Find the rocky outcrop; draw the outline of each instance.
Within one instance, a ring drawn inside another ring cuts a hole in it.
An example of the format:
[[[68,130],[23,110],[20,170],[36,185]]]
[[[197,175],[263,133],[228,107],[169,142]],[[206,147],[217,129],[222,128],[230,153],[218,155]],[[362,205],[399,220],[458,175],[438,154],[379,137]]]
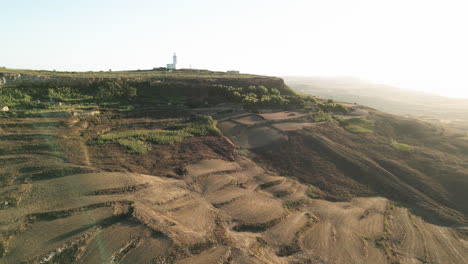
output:
[[[77,77],[55,76],[50,76],[36,75],[13,73],[0,73],[0,87],[11,87],[23,85],[28,84],[32,84],[37,85],[39,84],[51,86],[79,86],[85,83],[90,83],[98,81],[107,80],[116,80],[122,78],[95,78]]]
[[[10,85],[14,86],[16,84],[26,81],[40,82],[43,81],[50,79],[42,76],[24,75],[20,74],[0,73],[0,86],[8,86]]]

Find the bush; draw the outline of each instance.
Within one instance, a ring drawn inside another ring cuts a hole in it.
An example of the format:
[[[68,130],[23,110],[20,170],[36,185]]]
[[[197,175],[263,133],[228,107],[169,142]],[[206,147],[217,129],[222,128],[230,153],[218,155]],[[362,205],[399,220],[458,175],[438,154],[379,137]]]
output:
[[[267,88],[263,86],[259,86],[256,88],[256,92],[257,96],[261,98],[262,96],[269,95],[269,92]]]
[[[70,99],[74,97],[77,97],[77,94],[69,87],[58,87],[56,88],[49,88],[48,91],[48,96],[49,98],[61,100]]]
[[[371,130],[358,125],[348,125],[344,128],[350,132],[355,133],[372,133],[373,131]]]
[[[329,112],[336,113],[345,114],[349,112],[349,109],[346,107],[340,104],[334,103],[333,100],[329,99],[326,103],[320,103],[318,104],[318,108],[325,112]]]
[[[374,130],[374,123],[371,121],[359,118],[349,118],[351,119],[347,119],[341,120],[341,124],[345,127],[344,128],[350,132],[355,133],[372,133]]]
[[[31,96],[17,88],[9,88],[5,87],[0,89],[0,102],[11,105],[14,105],[23,103],[27,103],[31,101]]]
[[[131,98],[136,96],[137,90],[126,82],[118,81],[108,81],[102,82],[96,84],[97,88],[94,97],[103,100],[115,100],[115,99],[119,100]]]
[[[305,101],[299,96],[285,96],[285,99],[289,101],[288,102],[286,105],[286,108],[293,109],[299,109],[304,108],[305,104]]]
[[[305,102],[299,95],[293,95],[285,96],[281,95],[278,89],[269,89],[264,86],[251,86],[244,88],[220,85],[214,85],[212,90],[209,96],[221,96],[230,102],[241,103],[245,109],[251,110],[255,110],[259,108],[288,109],[304,108]]]
[[[283,257],[290,256],[300,251],[301,250],[299,246],[296,244],[293,244],[289,245],[281,245],[277,254],[278,256]]]
[[[220,135],[221,133],[217,127],[217,121],[215,120],[210,116],[203,115],[195,118],[191,120],[185,128],[185,131],[190,134],[196,136],[209,136],[209,135],[213,136]]]
[[[270,91],[270,94],[273,96],[279,96],[280,94],[279,90],[274,88],[273,87]]]
[[[411,146],[403,143],[400,143],[394,140],[392,140],[392,142],[390,144],[394,149],[405,152],[413,152],[414,150],[415,149]]]
[[[328,113],[322,112],[324,111],[319,110],[318,112],[313,115],[313,121],[315,122],[328,121],[332,121],[333,119],[332,115]]]
[[[303,204],[304,206],[305,201],[303,200],[296,200],[294,201],[285,201],[283,204],[284,207],[288,209],[296,209],[302,206]]]
[[[317,187],[313,186],[309,186],[309,187],[306,192],[307,195],[311,198],[319,198],[321,196],[321,192]]]
[[[242,105],[247,109],[252,110],[258,107],[259,105],[258,103],[259,101],[256,95],[257,94],[252,93],[248,93],[242,100]]]
[[[134,139],[118,139],[117,142],[120,145],[126,147],[129,151],[129,153],[139,154],[143,154],[151,150],[151,147],[143,141]]]

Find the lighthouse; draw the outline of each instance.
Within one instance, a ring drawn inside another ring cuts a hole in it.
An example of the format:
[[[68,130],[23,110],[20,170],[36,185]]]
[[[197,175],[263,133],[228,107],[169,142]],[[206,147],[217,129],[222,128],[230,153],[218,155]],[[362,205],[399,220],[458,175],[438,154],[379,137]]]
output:
[[[167,69],[174,70],[176,69],[177,60],[177,56],[176,53],[174,53],[173,58],[173,63],[171,64],[167,64]]]

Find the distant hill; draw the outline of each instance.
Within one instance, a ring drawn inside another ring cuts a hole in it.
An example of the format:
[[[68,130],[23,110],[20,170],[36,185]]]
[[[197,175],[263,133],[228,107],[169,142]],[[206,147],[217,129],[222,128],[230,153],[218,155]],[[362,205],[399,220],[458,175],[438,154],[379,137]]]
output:
[[[292,88],[300,92],[333,99],[339,101],[354,102],[372,107],[390,113],[410,116],[429,121],[436,119],[439,121],[455,123],[462,121],[468,121],[468,99],[457,99],[444,97],[421,92],[406,90],[386,85],[370,83],[365,81],[349,77],[333,78],[311,77],[284,77],[286,84]]]

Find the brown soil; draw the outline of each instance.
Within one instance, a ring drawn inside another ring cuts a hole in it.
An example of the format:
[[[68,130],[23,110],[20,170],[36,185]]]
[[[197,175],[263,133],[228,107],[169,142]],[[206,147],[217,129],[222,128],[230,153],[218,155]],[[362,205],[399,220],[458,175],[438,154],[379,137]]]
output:
[[[233,156],[234,146],[223,137],[202,137],[200,138],[191,138],[179,143],[172,145],[153,145],[152,150],[145,154],[141,155],[132,155],[127,153],[125,148],[115,144],[98,145],[89,147],[89,151],[93,166],[108,171],[127,171],[147,174],[160,176],[179,177],[177,174],[178,169],[184,168],[187,164],[206,159],[221,159],[232,160]]]
[[[181,113],[171,114],[157,109],[131,112],[120,116],[94,118],[78,121],[72,117],[48,119],[39,118],[2,120],[0,143],[0,263],[312,263],[468,263],[467,236],[461,233],[465,207],[459,203],[465,198],[466,157],[446,150],[461,151],[450,139],[435,142],[434,147],[416,145],[418,152],[402,153],[390,148],[383,133],[404,134],[398,141],[411,143],[425,133],[424,129],[415,134],[402,128],[380,131],[367,135],[350,133],[334,124],[324,122],[305,126],[288,123],[289,113],[275,113],[275,124],[226,121],[219,126],[227,137],[195,137],[173,145],[153,145],[153,150],[143,155],[133,155],[116,145],[85,145],[87,140],[109,130],[124,130],[136,127],[158,128],[165,125],[168,118],[187,116]],[[279,136],[245,141],[250,151],[232,144],[240,132],[255,138],[257,131],[273,131]],[[388,127],[399,127],[400,123],[392,119]],[[285,126],[274,127],[282,121],[279,117],[285,117]],[[439,225],[431,216],[438,216]],[[425,136],[438,137],[432,132]],[[395,205],[391,200],[403,202]]]

